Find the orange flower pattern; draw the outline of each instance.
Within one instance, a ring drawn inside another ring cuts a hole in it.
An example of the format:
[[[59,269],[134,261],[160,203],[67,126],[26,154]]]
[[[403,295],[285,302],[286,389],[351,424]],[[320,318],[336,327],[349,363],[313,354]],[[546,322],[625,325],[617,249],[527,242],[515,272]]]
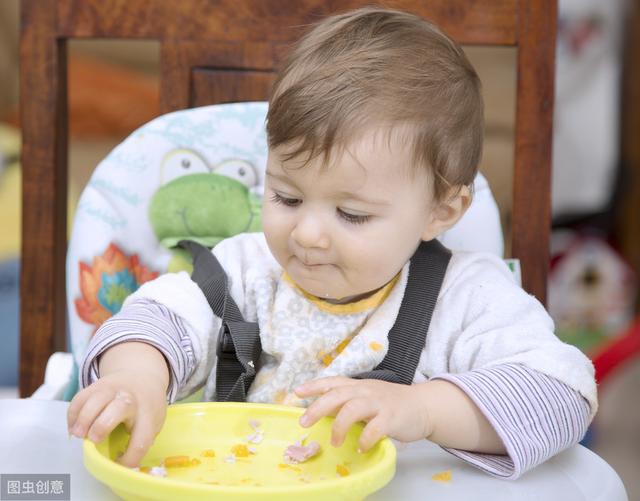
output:
[[[106,320],[119,311],[126,297],[138,289],[140,285],[157,277],[159,273],[150,271],[145,266],[141,265],[137,253],[127,257],[116,244],[111,243],[102,255],[94,257],[91,266],[83,262],[79,262],[80,274],[80,289],[83,296],[75,299],[76,311],[81,319],[97,328]]]

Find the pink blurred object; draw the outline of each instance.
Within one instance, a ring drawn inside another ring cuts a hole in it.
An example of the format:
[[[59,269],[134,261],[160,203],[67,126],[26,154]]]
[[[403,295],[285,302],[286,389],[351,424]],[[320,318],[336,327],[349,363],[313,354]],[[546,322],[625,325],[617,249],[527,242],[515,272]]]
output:
[[[287,447],[284,453],[285,463],[294,464],[304,462],[318,454],[321,448],[318,442],[314,441],[309,442],[307,445],[302,445],[302,439],[294,444]]]
[[[601,348],[592,358],[595,369],[596,379],[598,383],[602,383],[613,371],[627,362],[640,354],[640,315],[634,321],[624,332],[621,336],[615,339],[609,344]]]

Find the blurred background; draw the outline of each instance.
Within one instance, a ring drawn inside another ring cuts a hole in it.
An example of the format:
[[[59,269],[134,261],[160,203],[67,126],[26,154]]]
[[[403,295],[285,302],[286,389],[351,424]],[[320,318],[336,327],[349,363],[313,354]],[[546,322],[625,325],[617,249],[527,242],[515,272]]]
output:
[[[600,411],[584,443],[611,464],[622,477],[631,500],[640,500],[640,375],[640,359],[636,342],[623,341],[637,316],[640,263],[640,73],[640,0],[560,0],[557,42],[552,197],[553,231],[548,305],[561,338],[576,345],[600,363]],[[97,163],[133,130],[159,114],[159,45],[150,41],[91,41],[71,41],[68,54],[70,135],[69,140],[69,228],[76,202]],[[0,397],[17,397],[20,218],[20,128],[18,107],[19,35],[19,0],[0,1],[0,322]],[[500,207],[504,232],[508,239],[510,222],[517,53],[513,48],[465,48],[483,81],[486,107],[486,144],[481,169],[488,179]]]

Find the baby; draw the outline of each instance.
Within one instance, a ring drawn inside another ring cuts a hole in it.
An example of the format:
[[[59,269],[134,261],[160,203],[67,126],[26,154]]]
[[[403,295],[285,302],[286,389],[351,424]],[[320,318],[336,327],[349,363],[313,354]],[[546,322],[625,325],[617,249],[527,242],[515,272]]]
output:
[[[331,443],[340,445],[352,423],[366,421],[358,446],[365,452],[385,435],[402,441],[431,440],[460,458],[496,476],[513,479],[581,439],[598,406],[592,364],[574,347],[561,343],[553,334],[553,323],[540,303],[516,285],[505,263],[489,253],[452,252],[428,327],[407,384],[357,377],[378,367],[389,351],[389,335],[404,301],[415,252],[454,225],[469,206],[482,148],[483,108],[479,79],[460,47],[433,25],[411,14],[379,8],[366,8],[324,19],[296,45],[275,83],[267,117],[268,155],[263,213],[264,233],[242,234],[219,243],[212,251],[228,277],[229,292],[246,321],[258,324],[262,353],[254,363],[257,373],[246,394],[247,401],[307,406],[300,423],[308,428],[326,414],[335,416]],[[217,339],[221,323],[199,286],[184,272],[164,275],[144,285],[128,298],[121,312],[102,325],[90,343],[81,370],[82,388],[69,406],[68,421],[71,434],[100,442],[120,421],[131,431],[130,445],[120,461],[127,466],[137,466],[162,426],[167,404],[187,396],[204,386],[204,400],[216,398]],[[424,273],[423,284],[434,278]]]

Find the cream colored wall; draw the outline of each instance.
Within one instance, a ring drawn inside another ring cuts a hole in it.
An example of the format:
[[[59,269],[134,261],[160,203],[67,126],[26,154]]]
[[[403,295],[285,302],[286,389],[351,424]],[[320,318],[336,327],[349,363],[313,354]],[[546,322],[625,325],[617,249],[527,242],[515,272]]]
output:
[[[472,48],[464,49],[481,77],[485,102],[485,136],[484,151],[480,169],[489,180],[492,190],[500,208],[502,222],[506,237],[510,236],[510,216],[512,204],[512,193],[514,148],[516,85],[516,68],[517,50],[512,48]],[[509,238],[505,238],[507,255],[509,250]]]

